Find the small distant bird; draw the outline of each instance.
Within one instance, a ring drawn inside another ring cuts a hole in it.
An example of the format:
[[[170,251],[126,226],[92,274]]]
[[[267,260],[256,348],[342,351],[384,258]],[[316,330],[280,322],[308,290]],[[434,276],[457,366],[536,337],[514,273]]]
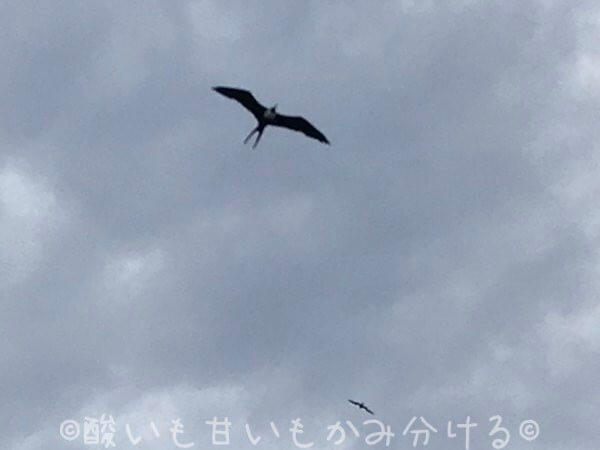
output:
[[[349,399],[348,401],[352,404],[357,406],[361,409],[363,409],[369,413],[373,415],[374,415],[374,412],[369,409],[365,404],[361,402],[357,402]]]
[[[213,87],[212,89],[221,94],[227,97],[237,101],[254,115],[258,122],[258,125],[250,133],[244,141],[244,145],[254,133],[259,133],[252,148],[256,147],[266,126],[269,125],[278,126],[301,132],[308,136],[326,144],[330,144],[326,137],[322,133],[303,117],[299,116],[288,116],[276,113],[277,103],[271,108],[266,108],[257,101],[251,92],[242,89],[227,87]]]

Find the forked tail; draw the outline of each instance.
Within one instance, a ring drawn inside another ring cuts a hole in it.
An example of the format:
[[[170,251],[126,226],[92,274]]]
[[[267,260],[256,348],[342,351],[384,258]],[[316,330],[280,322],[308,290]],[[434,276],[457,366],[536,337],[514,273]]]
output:
[[[246,144],[252,135],[258,131],[259,130],[259,126],[258,126],[252,130],[245,139],[243,143]]]
[[[265,127],[260,124],[255,128],[254,128],[244,140],[245,145],[254,133],[258,133],[257,137],[253,145],[253,148],[257,148],[256,147],[263,133]]]

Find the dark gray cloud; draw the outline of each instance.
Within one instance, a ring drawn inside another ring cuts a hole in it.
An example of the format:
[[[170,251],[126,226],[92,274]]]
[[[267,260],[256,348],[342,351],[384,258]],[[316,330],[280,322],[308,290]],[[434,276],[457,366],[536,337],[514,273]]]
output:
[[[147,448],[165,448],[169,421],[180,416],[196,446],[211,444],[206,419],[227,415],[234,421],[232,446],[251,448],[242,427],[248,421],[265,435],[264,447],[292,445],[287,435],[290,419],[304,417],[308,437],[324,449],[327,425],[337,420],[364,419],[345,402],[348,397],[366,401],[396,431],[395,446],[411,445],[402,432],[411,417],[422,415],[439,429],[427,448],[464,448],[464,443],[446,438],[447,421],[476,420],[471,448],[491,448],[489,417],[501,413],[512,434],[511,449],[596,449],[599,436],[595,414],[600,398],[597,384],[600,312],[598,304],[597,126],[600,62],[596,45],[600,12],[593,2],[449,2],[396,0],[373,4],[362,2],[152,2],[5,2],[2,7],[0,142],[0,260],[2,387],[2,447],[24,449],[79,448],[59,438],[58,426],[64,419],[111,414],[116,418],[118,447],[130,446],[123,425],[136,424]],[[267,130],[256,152],[240,143],[253,125],[250,115],[209,89],[216,84],[245,86],[282,111],[307,115],[333,142],[329,148],[282,130]],[[531,417],[543,427],[539,440],[528,444],[518,436],[518,424]],[[268,433],[271,419],[287,432],[278,442]],[[155,439],[147,426],[153,419],[163,427],[163,441]],[[358,448],[367,444],[355,439],[344,446]]]

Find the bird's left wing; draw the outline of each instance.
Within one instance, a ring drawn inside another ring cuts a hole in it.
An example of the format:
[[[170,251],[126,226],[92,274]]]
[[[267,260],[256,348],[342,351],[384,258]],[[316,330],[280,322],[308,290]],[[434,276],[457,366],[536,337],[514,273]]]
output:
[[[373,415],[374,415],[374,412],[369,409],[369,408],[365,406],[364,409],[369,413]]]
[[[300,116],[289,116],[277,114],[271,125],[283,127],[301,132],[308,136],[318,140],[323,143],[330,144],[326,137],[320,131],[304,118]]]
[[[219,86],[211,88],[215,91],[226,97],[230,98],[238,102],[254,115],[256,119],[260,121],[266,109],[263,105],[258,102],[251,92],[243,89],[234,88]]]

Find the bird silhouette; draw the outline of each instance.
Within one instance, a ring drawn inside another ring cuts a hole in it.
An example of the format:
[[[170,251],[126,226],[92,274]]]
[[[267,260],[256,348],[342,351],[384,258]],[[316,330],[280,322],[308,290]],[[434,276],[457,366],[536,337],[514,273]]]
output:
[[[361,402],[357,402],[350,399],[348,401],[352,404],[357,406],[361,409],[363,409],[367,412],[373,415],[374,415],[374,412],[369,409],[365,404]]]
[[[254,133],[259,133],[253,145],[254,149],[257,145],[267,125],[277,126],[301,132],[308,136],[326,144],[330,144],[328,140],[322,133],[303,117],[299,116],[289,116],[280,114],[276,112],[277,104],[270,108],[266,108],[258,102],[251,92],[243,89],[217,86],[212,89],[228,98],[235,100],[252,113],[258,122],[257,125],[244,140],[244,145]]]

